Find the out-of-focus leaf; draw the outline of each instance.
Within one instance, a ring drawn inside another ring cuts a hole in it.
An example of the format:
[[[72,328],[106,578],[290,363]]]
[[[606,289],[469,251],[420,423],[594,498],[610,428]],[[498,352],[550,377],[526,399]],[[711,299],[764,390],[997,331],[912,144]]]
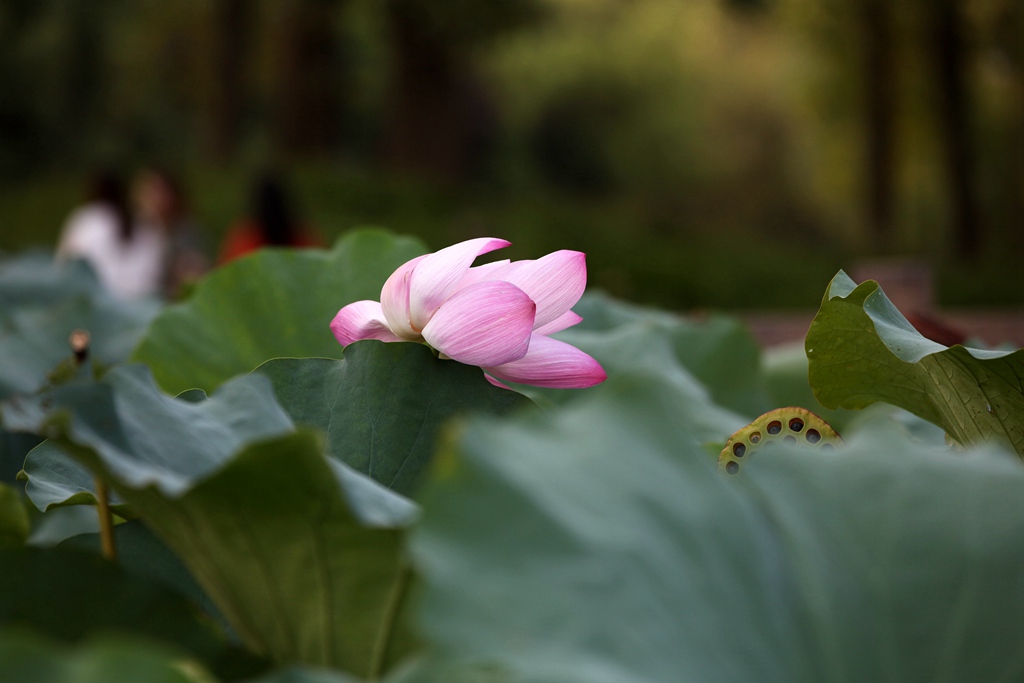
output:
[[[16,309],[35,308],[46,308],[76,296],[98,296],[102,289],[98,279],[87,262],[79,260],[58,264],[48,252],[30,252],[19,256],[0,256],[0,319]]]
[[[127,639],[106,637],[85,643],[73,649],[51,643],[36,635],[14,630],[0,631],[0,680],[4,683],[124,683],[135,682],[156,683],[213,683],[213,679],[196,664],[183,659],[180,654],[166,647],[133,637]]]
[[[175,554],[145,527],[139,519],[114,526],[113,533],[117,555],[117,564],[135,576],[150,579],[167,587],[185,597],[226,626],[222,615]],[[85,533],[68,538],[57,545],[57,549],[86,551],[97,555],[101,554],[101,542],[99,533]],[[97,512],[89,510],[94,517]]]
[[[318,427],[326,434],[326,453],[406,496],[416,489],[433,456],[437,435],[442,425],[454,416],[472,413],[503,414],[531,403],[520,394],[490,385],[479,368],[435,358],[426,345],[361,341],[347,347],[344,360],[314,359],[280,359],[268,361],[255,371],[271,380],[281,405],[297,423]]]
[[[85,505],[95,505],[95,477],[90,471],[78,462],[54,440],[46,440],[31,451],[26,459],[23,472],[27,480],[25,491],[35,506],[41,511],[50,512],[64,506]],[[131,516],[131,512],[116,492],[110,492],[108,500],[114,510],[124,516]]]
[[[404,262],[427,251],[416,239],[396,237],[382,231],[357,231],[342,238],[331,251],[267,249],[225,265],[204,278],[190,299],[165,309],[151,325],[132,357],[150,366],[159,385],[172,395],[194,387],[209,392],[231,377],[251,371],[266,360],[281,357],[341,357],[342,351],[328,325],[341,307],[359,299],[379,300],[381,287],[390,274]]]
[[[144,365],[115,367],[100,384],[78,383],[60,386],[40,397],[14,397],[2,409],[7,425],[27,431],[43,431],[50,410],[70,412],[78,446],[97,448],[108,446],[108,467],[120,478],[137,486],[156,485],[170,495],[180,494],[192,480],[213,471],[248,442],[292,431],[294,423],[275,401],[268,381],[261,377],[243,377],[225,385],[206,401],[197,403],[175,399],[160,392]],[[25,462],[26,493],[40,511],[67,504],[94,503],[93,474],[67,456],[76,446],[51,439],[33,450]],[[131,514],[119,496],[110,500],[118,513]]]
[[[882,400],[905,409],[943,428],[952,438],[964,445],[998,442],[1010,445],[1019,455],[1024,456],[1024,351],[987,351],[956,346],[947,348],[922,336],[893,305],[873,280],[857,285],[841,270],[830,284],[806,339],[811,384],[819,400],[828,407],[861,408]]]
[[[776,406],[769,401],[761,371],[761,353],[756,341],[738,319],[720,315],[685,317],[663,311],[641,307],[612,299],[602,294],[586,294],[573,310],[583,317],[583,323],[555,336],[565,341],[590,346],[590,340],[601,337],[592,333],[621,333],[624,327],[641,331],[640,337],[648,336],[658,344],[666,344],[673,357],[659,360],[667,365],[679,364],[702,384],[714,402],[745,417],[752,418]],[[632,349],[609,349],[606,353],[596,344],[593,348],[606,368],[610,365],[617,373],[627,370],[633,363],[646,367],[643,345],[642,341]]]
[[[223,468],[176,499],[166,495],[155,486],[130,490],[114,479],[128,501],[182,559],[251,650],[279,662],[301,661],[312,665],[343,669],[364,676],[404,653],[410,640],[398,618],[403,596],[411,577],[403,556],[401,524],[411,521],[393,516],[391,526],[367,526],[350,507],[336,469],[344,466],[324,458],[316,436],[302,432],[249,446]]]
[[[1024,676],[1024,545],[1024,471],[1014,459],[991,453],[956,454],[915,443],[896,432],[865,434],[831,456],[780,448],[751,462],[743,476],[720,475],[676,417],[664,381],[610,381],[612,389],[546,417],[473,421],[442,456],[412,544],[424,582],[419,623],[432,648],[435,666],[403,680],[486,680],[522,682],[673,683],[680,681],[959,680],[1017,680]]]
[[[22,468],[27,453],[39,444],[41,439],[35,435],[11,432],[0,427],[0,482],[14,484],[17,480],[17,476]]]
[[[48,409],[24,399],[9,405],[4,417],[29,429],[47,424],[59,446],[110,482],[128,506],[175,552],[252,651],[280,663],[297,662],[345,670],[358,675],[379,674],[411,648],[411,636],[403,621],[405,593],[412,573],[403,556],[403,530],[419,513],[411,502],[337,461],[324,457],[321,439],[310,431],[295,432],[290,419],[274,400],[269,380],[255,374],[227,382],[207,400],[195,403],[173,399],[161,393],[143,366],[123,366],[110,371],[101,381],[59,386],[38,402],[50,401]]]
[[[302,667],[289,667],[271,673],[256,680],[249,681],[246,683],[360,683],[360,680],[339,672],[321,669],[313,669]]]
[[[15,393],[25,393],[37,390],[44,384],[49,373],[71,356],[69,337],[75,329],[86,329],[91,335],[90,357],[106,367],[123,361],[140,338],[146,326],[156,313],[156,305],[148,302],[134,303],[115,301],[101,293],[95,297],[73,296],[48,308],[13,309],[0,324],[0,356],[5,360],[0,365],[0,399]]]
[[[40,513],[34,516],[31,533],[27,541],[28,545],[44,548],[55,546],[68,539],[78,535],[98,533],[99,527],[98,515],[95,508],[82,506],[66,506],[54,508],[45,513]]]
[[[845,433],[845,428],[854,414],[849,410],[825,408],[815,397],[808,378],[808,362],[803,341],[795,343],[777,346],[766,350],[763,357],[763,372],[771,401],[776,407],[789,406],[798,406],[803,407],[820,416],[841,433]]]
[[[490,385],[478,368],[436,359],[424,345],[364,341],[351,346],[342,360],[318,359],[278,359],[267,362],[254,373],[270,379],[281,405],[294,421],[324,430],[328,454],[403,494],[411,494],[433,454],[436,435],[443,423],[456,415],[472,413],[502,414],[530,403],[522,395]],[[203,429],[212,434],[232,431],[233,410],[243,415],[260,413],[248,404],[227,402],[208,415],[211,406],[203,406],[203,392],[192,392],[173,400],[148,387],[141,393],[122,382],[123,414],[141,425],[151,419],[151,400],[171,410],[158,429],[130,431],[149,448],[174,452],[177,436],[188,425],[198,425],[197,437],[204,442]],[[25,464],[28,496],[39,509],[50,510],[65,505],[94,504],[94,475],[64,451],[56,440],[48,440],[32,451]],[[265,432],[242,432],[223,448],[215,439],[209,448],[222,460],[244,439],[255,439]],[[291,423],[277,414],[258,424],[262,428],[291,429]],[[132,514],[115,491],[109,497],[114,508],[124,515]],[[27,405],[29,401],[17,400],[14,405]],[[216,402],[224,402],[217,391]]]
[[[78,552],[51,549],[24,548],[0,551],[0,626],[27,628],[62,641],[76,642],[94,633],[113,632],[146,636],[169,643],[206,660],[215,660],[228,645],[212,622],[200,615],[191,602],[160,584],[128,573],[121,568],[94,555]]]
[[[705,327],[666,313],[637,308],[602,298],[587,297],[577,309],[584,317],[584,323],[559,333],[558,338],[583,350],[598,360],[611,378],[631,378],[665,383],[672,388],[670,401],[677,421],[712,454],[716,455],[730,435],[760,413],[748,416],[730,410],[717,403],[709,388],[691,372],[690,367],[709,366],[701,371],[708,382],[714,385],[716,372],[721,374],[723,385],[733,387],[719,396],[735,405],[744,404],[748,407],[765,403],[756,346],[751,357],[744,356],[745,343],[739,341],[744,333],[723,320],[721,326]],[[588,389],[564,390],[525,388],[523,393],[559,404],[570,404],[617,390],[615,382],[607,382]],[[738,352],[734,368],[728,368],[725,355],[717,356],[715,350],[715,343],[722,343],[722,348]],[[739,387],[747,381],[748,397],[740,399]]]
[[[28,537],[30,530],[30,521],[20,495],[17,490],[12,487],[0,482],[0,548],[9,547],[17,547],[23,545]]]

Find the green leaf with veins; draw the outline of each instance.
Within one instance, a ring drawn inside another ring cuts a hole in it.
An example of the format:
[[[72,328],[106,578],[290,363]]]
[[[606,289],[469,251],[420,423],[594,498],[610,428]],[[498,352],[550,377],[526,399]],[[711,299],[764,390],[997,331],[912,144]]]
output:
[[[404,624],[405,594],[412,577],[403,549],[404,528],[418,515],[416,505],[339,462],[325,457],[319,434],[295,430],[291,419],[274,400],[269,380],[259,375],[243,376],[225,384],[206,401],[175,400],[159,391],[145,366],[121,366],[97,382],[83,381],[57,387],[45,395],[8,402],[4,419],[25,429],[47,429],[58,446],[108,481],[126,505],[176,553],[250,649],[275,661],[337,667],[361,676],[380,673],[410,648],[411,636]]]
[[[229,381],[208,400],[200,390],[188,391],[174,400],[158,391],[142,370],[118,375],[118,409],[123,422],[135,425],[128,430],[133,443],[151,460],[166,457],[176,458],[180,449],[199,451],[205,447],[203,468],[212,467],[235,452],[243,442],[292,430],[292,422],[324,430],[327,454],[406,496],[414,491],[433,457],[438,432],[450,418],[473,413],[504,414],[532,403],[520,394],[490,385],[479,368],[437,358],[422,344],[363,341],[350,346],[344,359],[275,359],[260,366],[249,379]],[[66,452],[67,446],[56,440],[47,440],[31,451],[24,465],[27,495],[41,511],[61,506],[95,503],[93,474]],[[16,398],[6,408],[9,418],[31,430],[32,421],[18,415],[16,408],[30,409],[34,402]],[[135,516],[115,490],[110,499],[114,509],[124,516]],[[55,389],[55,396],[63,396],[72,390]]]
[[[730,477],[716,470],[677,416],[670,381],[611,378],[608,390],[547,415],[475,420],[452,438],[424,500],[424,518],[412,535],[412,546],[423,576],[420,623],[434,660],[402,682],[486,680],[526,683],[674,683],[678,681],[1010,681],[1024,678],[1024,577],[1020,572],[1024,557],[1024,467],[1000,451],[958,453],[918,443],[884,422],[863,430],[830,455],[778,445],[775,454],[748,462],[745,477]]]
[[[164,309],[150,326],[132,358],[150,366],[159,385],[173,395],[194,387],[209,392],[231,377],[251,371],[265,361],[280,357],[341,357],[342,349],[328,327],[332,319],[345,304],[364,299],[378,300],[385,280],[398,266],[427,250],[417,239],[393,236],[385,231],[360,230],[344,236],[330,251],[314,249],[266,249],[218,268],[198,284],[190,299]]]
[[[372,340],[358,342],[346,348],[344,359],[277,359],[266,362],[253,373],[269,377],[279,401],[295,422],[319,428],[325,433],[327,454],[406,496],[414,493],[434,455],[436,439],[443,425],[454,417],[477,413],[500,415],[533,404],[519,393],[490,385],[479,368],[436,358],[426,346],[413,343],[386,343]]]
[[[960,346],[946,347],[922,336],[893,305],[873,280],[857,285],[841,270],[830,284],[806,338],[810,380],[818,399],[827,407],[862,408],[879,401],[889,402],[937,425],[963,446],[993,442],[1008,445],[1024,458],[1024,350],[1008,351],[981,350]]]

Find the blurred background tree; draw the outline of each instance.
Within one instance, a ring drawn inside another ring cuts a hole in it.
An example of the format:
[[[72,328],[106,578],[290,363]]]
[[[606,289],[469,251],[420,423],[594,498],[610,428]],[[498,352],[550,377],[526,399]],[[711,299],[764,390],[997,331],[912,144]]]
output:
[[[593,281],[617,294],[666,306],[813,305],[829,275],[856,256],[910,255],[931,260],[940,275],[948,303],[1024,303],[1024,286],[1013,275],[1024,245],[1024,5],[1021,0],[614,0],[386,0],[188,0],[6,0],[0,17],[0,250],[52,243],[87,171],[102,166],[129,171],[150,163],[177,169],[186,177],[196,211],[213,244],[243,208],[246,183],[253,172],[270,164],[290,168],[307,213],[328,238],[361,222],[422,234],[434,245],[484,232],[511,238],[523,257],[551,247],[588,250]]]

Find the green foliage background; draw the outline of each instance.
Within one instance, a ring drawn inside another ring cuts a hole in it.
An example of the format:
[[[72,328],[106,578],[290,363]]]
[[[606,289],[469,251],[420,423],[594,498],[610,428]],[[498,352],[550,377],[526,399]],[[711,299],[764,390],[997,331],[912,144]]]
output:
[[[677,310],[695,307],[809,307],[825,278],[864,254],[918,255],[936,266],[941,304],[1021,305],[1024,283],[1012,275],[1020,248],[1021,147],[1024,104],[1024,14],[1015,0],[972,0],[956,3],[960,31],[971,38],[963,67],[984,249],[975,263],[959,263],[951,239],[952,205],[944,173],[938,85],[930,71],[929,10],[939,4],[916,0],[890,8],[893,32],[900,37],[895,54],[894,223],[884,246],[871,247],[865,198],[870,174],[867,162],[865,39],[860,0],[727,1],[523,0],[439,9],[418,0],[382,4],[365,0],[304,0],[295,7],[322,7],[333,46],[323,87],[335,100],[332,143],[297,151],[278,141],[278,117],[294,75],[287,71],[288,14],[274,2],[249,3],[242,99],[234,120],[235,150],[224,158],[215,153],[217,135],[219,15],[234,0],[208,0],[171,6],[110,0],[99,3],[11,0],[0,17],[0,116],[6,136],[0,176],[0,251],[54,245],[61,223],[81,197],[82,178],[95,165],[112,165],[128,172],[153,163],[181,172],[211,256],[231,222],[245,212],[250,174],[270,163],[290,168],[304,214],[328,242],[358,225],[386,225],[423,239],[433,248],[482,233],[509,237],[524,256],[570,245],[590,255],[592,283],[620,297]],[[389,23],[392,9],[413,15],[480,98],[478,115],[491,131],[480,139],[480,162],[455,179],[430,168],[396,168],[387,153],[395,111],[395,37]]]

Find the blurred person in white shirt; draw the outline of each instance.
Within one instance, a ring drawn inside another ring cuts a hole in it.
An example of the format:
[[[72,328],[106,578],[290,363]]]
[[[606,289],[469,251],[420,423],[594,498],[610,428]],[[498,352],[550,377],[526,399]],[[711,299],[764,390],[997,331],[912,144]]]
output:
[[[160,296],[163,292],[169,243],[168,235],[160,226],[134,220],[131,215],[124,186],[114,173],[99,172],[90,181],[86,202],[71,213],[64,225],[57,249],[56,258],[63,261],[79,258],[87,261],[93,268],[104,287],[115,296],[124,299],[135,299]]]

